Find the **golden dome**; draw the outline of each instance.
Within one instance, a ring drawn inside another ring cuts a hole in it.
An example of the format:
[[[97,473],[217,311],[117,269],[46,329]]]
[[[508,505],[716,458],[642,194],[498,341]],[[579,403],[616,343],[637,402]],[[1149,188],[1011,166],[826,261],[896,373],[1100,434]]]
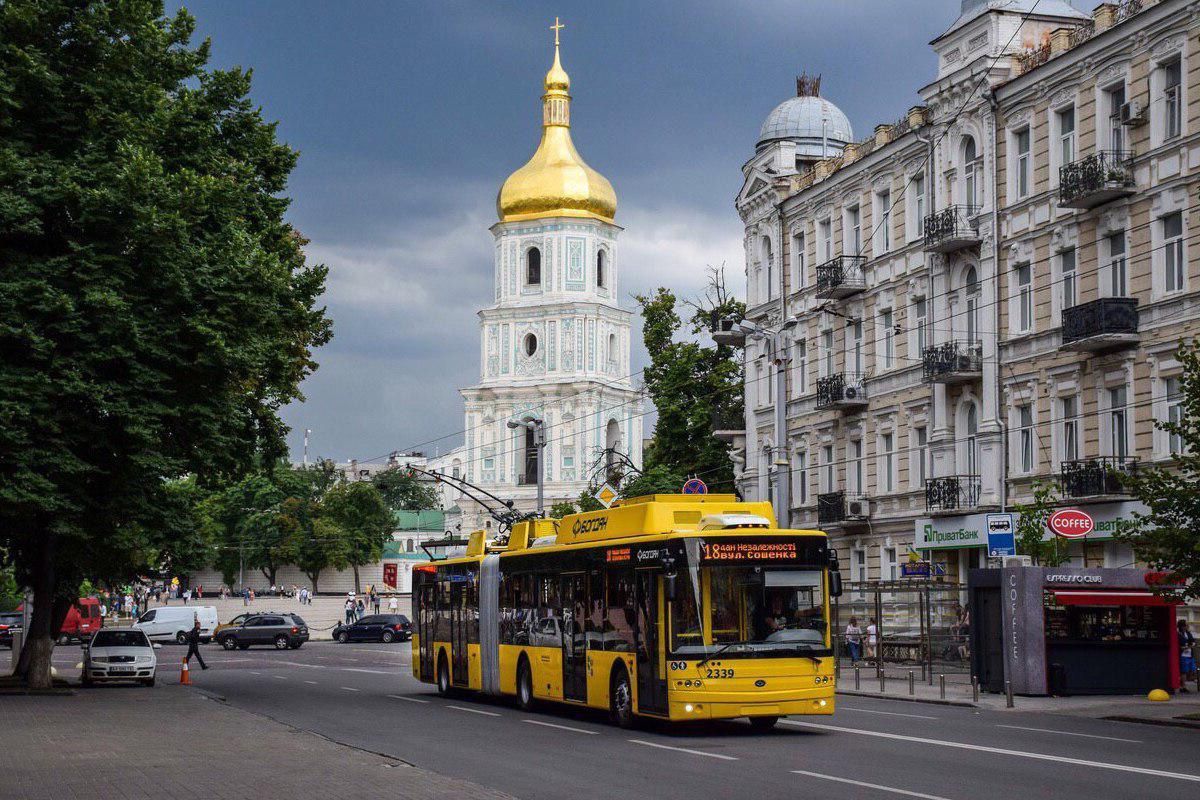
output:
[[[617,204],[615,192],[607,179],[585,163],[576,150],[570,136],[569,103],[569,76],[561,66],[558,45],[556,40],[554,61],[545,78],[543,101],[543,134],[537,150],[525,165],[510,175],[497,194],[497,209],[500,220],[504,222],[559,216],[593,218],[613,223]]]

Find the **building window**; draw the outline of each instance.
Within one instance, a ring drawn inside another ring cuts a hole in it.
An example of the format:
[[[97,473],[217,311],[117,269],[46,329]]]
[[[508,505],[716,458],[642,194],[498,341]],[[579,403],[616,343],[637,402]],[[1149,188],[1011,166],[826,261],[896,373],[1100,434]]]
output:
[[[894,491],[895,487],[894,439],[894,433],[886,433],[881,436],[882,466],[882,476],[883,491],[890,493]]]
[[[963,142],[963,201],[967,206],[976,207],[980,206],[978,181],[979,177],[979,161],[976,143],[973,137],[966,136]]]
[[[526,284],[531,285],[540,285],[541,281],[541,250],[535,246],[526,251]]]
[[[538,346],[537,336],[531,333],[524,336],[524,348],[526,356],[531,357],[537,352]]]
[[[862,249],[861,228],[861,212],[859,206],[855,205],[847,208],[846,213],[846,231],[847,231],[845,252],[855,255],[860,254]]]
[[[1031,182],[1031,156],[1030,152],[1031,136],[1029,128],[1025,128],[1015,133],[1016,164],[1015,169],[1015,189],[1017,199],[1023,199],[1029,195]]]
[[[889,309],[881,311],[880,318],[883,337],[882,360],[882,369],[890,369],[894,366],[895,348],[895,331],[893,311]]]
[[[1108,252],[1108,280],[1103,286],[1109,297],[1128,297],[1128,282],[1126,254],[1125,232],[1112,233],[1105,238]]]
[[[864,370],[863,323],[860,319],[855,319],[851,325],[851,329],[853,342],[852,347],[852,363],[846,366],[855,376],[861,376]]]
[[[1111,89],[1106,92],[1109,115],[1108,129],[1110,150],[1123,151],[1125,142],[1125,127],[1121,120],[1121,108],[1125,103],[1126,94],[1124,85],[1122,84]]]
[[[834,491],[835,483],[834,447],[830,444],[822,447],[822,492],[826,493]]]
[[[891,581],[896,581],[898,578],[898,566],[897,549],[894,547],[885,547],[883,550],[883,560],[882,569],[885,570],[885,579]]]
[[[923,486],[928,476],[928,464],[929,460],[927,427],[922,426],[914,428],[914,435],[913,439],[915,442],[914,453],[916,461],[916,467],[914,471],[915,479],[914,483],[918,487]]]
[[[771,240],[767,237],[763,237],[761,241],[761,256],[764,270],[766,285],[764,289],[763,296],[769,299],[773,297],[775,285],[773,268],[774,264]]]
[[[862,440],[852,440],[850,443],[850,473],[848,477],[848,488],[851,493],[857,495],[862,494],[864,485],[863,476],[863,444]]]
[[[606,276],[605,272],[606,264],[606,255],[604,250],[597,251],[596,268],[596,283],[599,288],[606,288]]]
[[[1019,445],[1020,471],[1027,474],[1033,472],[1034,460],[1034,436],[1032,407],[1028,405],[1017,406],[1017,412],[1019,431]]]
[[[924,236],[924,220],[926,213],[925,179],[923,173],[918,173],[912,179],[911,184],[914,195],[914,216],[916,236],[919,238]]]
[[[1066,165],[1072,163],[1075,159],[1076,145],[1075,122],[1075,110],[1073,106],[1057,113],[1057,119],[1059,139],[1059,151],[1060,165]]]
[[[574,465],[574,447],[569,445],[564,447],[562,453],[562,465],[564,469],[573,469]]]
[[[1175,212],[1161,218],[1161,233],[1163,238],[1165,291],[1170,292],[1182,291],[1184,287],[1185,273],[1185,267],[1183,247],[1183,225],[1181,212]]]
[[[1062,434],[1062,460],[1067,461],[1077,460],[1079,456],[1079,417],[1078,397],[1071,396],[1060,399]]]
[[[795,233],[792,238],[793,288],[793,290],[803,288],[806,284],[805,257],[805,239],[803,233]]]
[[[876,257],[891,250],[891,210],[892,204],[890,190],[884,190],[876,194],[875,199],[877,212],[876,217],[878,221],[876,228],[877,232],[875,241],[876,247]]]
[[[794,383],[796,396],[802,396],[808,393],[807,381],[808,362],[807,359],[807,343],[803,340],[795,342],[794,349],[795,347],[794,361],[796,372]]]
[[[756,365],[756,381],[758,392],[758,403],[759,407],[768,405],[769,401],[769,375],[762,360],[759,360]]]
[[[808,499],[807,452],[798,452],[795,457],[796,490],[795,495],[795,505],[800,506],[807,505]]]
[[[414,552],[414,539],[406,539],[406,552]]]
[[[1072,249],[1062,251],[1059,255],[1061,282],[1061,308],[1065,309],[1073,307],[1077,302],[1076,250]]]
[[[820,258],[824,262],[832,261],[833,255],[832,221],[828,218],[818,222],[818,234],[821,250]]]
[[[921,358],[925,350],[929,346],[928,327],[928,301],[923,297],[919,297],[914,300],[914,315],[916,342],[916,357]]]
[[[1163,124],[1164,138],[1169,140],[1180,135],[1182,118],[1181,63],[1179,59],[1175,59],[1160,66],[1163,77]]]
[[[1014,271],[1017,290],[1017,320],[1018,324],[1017,331],[1022,333],[1031,331],[1033,324],[1033,301],[1032,268],[1030,264],[1023,264],[1016,267]]]
[[[1110,442],[1110,454],[1116,458],[1125,459],[1128,455],[1128,445],[1127,394],[1125,386],[1108,389],[1108,403]]]
[[[857,548],[853,550],[852,559],[854,570],[854,580],[860,583],[864,583],[868,580],[866,550]]]
[[[830,377],[834,372],[834,335],[832,330],[823,330],[821,336],[820,373],[821,377]]]
[[[979,457],[978,428],[978,412],[975,403],[970,403],[967,408],[966,461],[967,475],[978,475]]]
[[[1179,379],[1175,377],[1165,379],[1164,384],[1166,404],[1166,421],[1176,426],[1182,425],[1184,414],[1183,398]],[[1180,454],[1184,452],[1184,448],[1182,435],[1177,432],[1169,432],[1167,441],[1168,445],[1168,452],[1172,454]]]

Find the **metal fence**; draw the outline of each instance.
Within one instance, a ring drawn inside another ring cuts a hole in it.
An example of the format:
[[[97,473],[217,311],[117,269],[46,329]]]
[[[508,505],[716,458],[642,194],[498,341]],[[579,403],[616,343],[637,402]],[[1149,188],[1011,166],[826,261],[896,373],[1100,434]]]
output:
[[[848,582],[841,597],[837,598],[833,610],[835,652],[839,671],[859,666],[863,675],[902,677],[913,671],[925,682],[932,684],[936,675],[952,675],[963,681],[970,676],[969,621],[966,584],[938,582],[923,578],[879,582]],[[862,634],[846,633],[853,617]],[[868,632],[873,620],[876,628],[874,637]]]

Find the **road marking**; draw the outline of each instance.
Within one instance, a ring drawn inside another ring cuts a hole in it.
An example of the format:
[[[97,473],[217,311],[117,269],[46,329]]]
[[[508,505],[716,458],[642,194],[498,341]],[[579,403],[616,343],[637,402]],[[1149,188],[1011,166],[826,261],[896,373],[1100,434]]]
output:
[[[261,675],[262,673],[258,671],[248,671],[253,675]]]
[[[340,688],[346,691],[357,692],[361,690],[356,688],[350,687],[344,687],[346,686],[340,687]]]
[[[445,707],[466,712],[495,717],[500,717],[501,714],[493,712],[456,705],[448,705]]]
[[[396,675],[395,671],[376,670],[360,668],[341,668],[341,671],[382,675]]]
[[[387,695],[387,697],[394,699],[402,700],[410,702],[423,704],[427,704],[430,702],[427,700],[411,697],[396,695]]]
[[[862,708],[839,705],[837,707],[838,711],[845,710],[864,713],[893,716],[935,720],[940,718],[933,716],[876,710],[871,710]]]
[[[929,800],[946,800],[946,798],[902,789],[835,776],[800,770],[792,770],[793,773],[817,778],[832,781],[885,791],[897,794]]]
[[[1065,764],[1071,764],[1124,772],[1156,776],[1192,782],[1200,783],[1200,775],[1186,774],[1105,762],[1092,761],[1070,757],[1023,751],[904,735],[814,723],[789,720],[782,720],[781,723],[793,726],[870,736],[933,745],[1013,756]]]
[[[525,719],[521,722],[562,730],[575,732],[590,735],[599,735],[598,731],[583,729],[564,725],[529,719]]]
[[[310,680],[305,680],[304,683],[312,685],[318,685],[318,682]]]
[[[997,727],[1029,731],[1050,733],[1058,735],[1065,735],[1106,740],[1130,743],[1143,743],[1142,740],[1138,740],[1090,734],[1069,732],[1055,730],[1021,726],[998,724]]]
[[[702,756],[724,760],[740,760],[736,757],[691,749],[671,746],[656,743],[638,739],[628,739],[629,742],[660,749],[670,750],[695,755]]]
[[[276,679],[282,680],[286,680],[289,679],[285,676],[279,675],[273,675],[272,677]]]

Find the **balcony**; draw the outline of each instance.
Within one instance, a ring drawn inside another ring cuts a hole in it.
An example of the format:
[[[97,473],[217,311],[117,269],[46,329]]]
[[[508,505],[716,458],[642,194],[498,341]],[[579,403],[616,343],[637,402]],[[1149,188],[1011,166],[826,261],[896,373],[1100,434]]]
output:
[[[844,409],[856,409],[866,407],[868,403],[863,376],[855,373],[838,373],[819,379],[817,383],[816,404],[817,409],[835,408]]]
[[[1065,208],[1088,209],[1134,194],[1136,188],[1132,163],[1134,155],[1132,151],[1101,151],[1060,167],[1059,186],[1059,206]]]
[[[1133,474],[1137,467],[1137,459],[1114,457],[1100,457],[1089,459],[1067,461],[1061,462],[1060,489],[1063,497],[1077,498],[1122,495],[1128,494],[1123,485],[1123,478]]]
[[[856,256],[842,255],[816,267],[816,297],[823,299],[841,299],[864,291],[866,287],[864,270],[865,256]]]
[[[1136,346],[1140,338],[1138,331],[1139,327],[1138,300],[1131,298],[1102,298],[1097,300],[1064,309],[1062,313],[1062,339],[1061,350],[1084,352],[1096,352]]]
[[[925,252],[947,253],[978,245],[982,242],[976,218],[980,210],[978,206],[954,205],[925,217],[923,224],[925,233]]]
[[[960,475],[927,479],[925,485],[926,506],[928,513],[941,512],[963,512],[978,509],[981,492],[981,477],[977,475]]]
[[[848,495],[843,491],[820,493],[817,498],[818,514],[818,525],[840,525],[851,526],[863,524],[867,524],[869,513],[868,501],[856,495]]]
[[[924,381],[930,383],[954,384],[980,379],[982,375],[982,346],[980,342],[969,343],[961,341],[952,341],[926,348],[922,355]]]
[[[731,442],[739,436],[745,436],[745,421],[744,416],[725,411],[713,410],[711,414],[713,436],[718,439]]]

